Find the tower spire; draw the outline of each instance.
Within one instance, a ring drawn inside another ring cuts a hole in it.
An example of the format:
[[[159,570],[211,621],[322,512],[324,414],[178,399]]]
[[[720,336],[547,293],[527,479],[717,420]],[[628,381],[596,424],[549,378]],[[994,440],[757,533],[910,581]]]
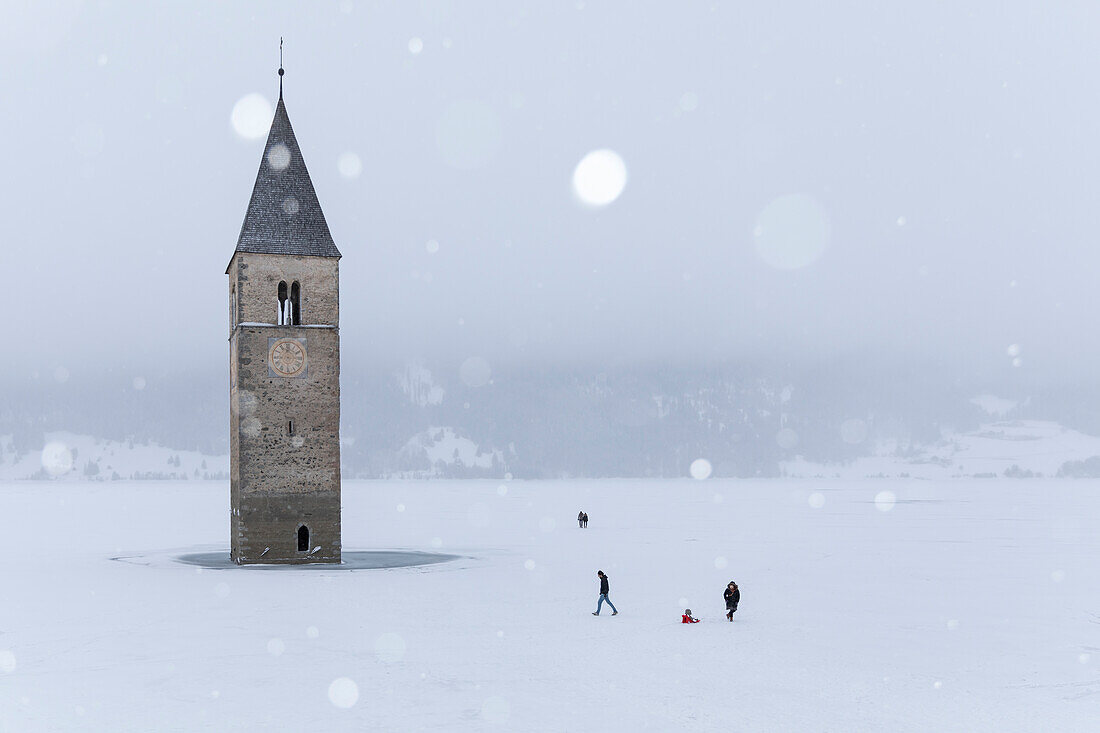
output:
[[[279,79],[280,101],[283,96],[283,78],[284,74],[283,61],[283,38],[280,36],[280,65],[278,71]]]
[[[235,252],[290,255],[312,257],[341,257],[334,243],[293,130],[282,96],[280,96],[273,117],[251,197],[239,235]]]

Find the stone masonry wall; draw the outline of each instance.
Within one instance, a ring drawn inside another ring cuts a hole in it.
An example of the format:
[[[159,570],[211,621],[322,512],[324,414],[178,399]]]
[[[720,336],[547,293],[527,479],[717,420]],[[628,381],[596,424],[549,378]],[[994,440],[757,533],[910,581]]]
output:
[[[238,305],[238,322],[270,323],[275,320],[278,281],[298,280],[302,288],[302,326],[237,326],[230,337],[231,371],[231,553],[236,562],[339,562],[341,553],[339,424],[340,416],[338,308],[336,304],[336,260],[327,258],[237,254],[230,266],[231,286],[235,285]],[[285,377],[268,374],[269,337],[305,339],[307,365],[302,377]],[[304,523],[309,529],[311,553],[297,551],[297,530]],[[293,420],[293,436],[288,429]]]
[[[295,280],[299,282],[301,290],[301,320],[303,324],[339,326],[338,260],[333,258],[243,253],[236,253],[230,265],[229,273],[236,286],[238,309],[236,323],[277,323],[279,281],[286,281],[289,287]]]

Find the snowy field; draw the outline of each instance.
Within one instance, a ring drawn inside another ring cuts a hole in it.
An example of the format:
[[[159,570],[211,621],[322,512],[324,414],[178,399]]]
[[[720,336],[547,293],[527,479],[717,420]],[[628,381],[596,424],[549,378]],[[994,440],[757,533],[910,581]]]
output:
[[[0,563],[0,730],[6,731],[675,730],[710,731],[1096,731],[1100,711],[1100,481],[594,481],[551,482],[351,482],[344,484],[344,550],[412,550],[459,555],[450,562],[388,569],[298,568],[206,568],[177,561],[182,555],[228,552],[228,485],[220,482],[10,483],[0,485],[7,551]],[[598,568],[608,573],[619,616],[594,618]],[[742,587],[742,606],[733,624],[724,621],[721,590],[732,578]],[[689,627],[678,623],[685,604],[705,621]],[[583,508],[592,518],[580,531],[574,517]]]

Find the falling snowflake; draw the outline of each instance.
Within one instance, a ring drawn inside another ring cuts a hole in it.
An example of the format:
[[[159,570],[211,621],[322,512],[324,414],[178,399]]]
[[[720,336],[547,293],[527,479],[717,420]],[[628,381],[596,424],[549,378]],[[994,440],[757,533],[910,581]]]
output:
[[[267,135],[274,113],[271,103],[262,95],[258,93],[251,93],[238,100],[232,110],[230,119],[234,131],[241,137],[249,140],[261,138]]]
[[[358,685],[352,680],[345,677],[341,677],[333,680],[328,689],[328,697],[334,706],[344,709],[348,709],[355,705],[359,696]]]
[[[804,194],[792,194],[780,197],[769,203],[758,215],[753,233],[757,254],[767,264],[780,270],[793,270],[811,265],[823,255],[831,240],[831,225],[825,208],[811,196]]]
[[[623,191],[627,182],[627,170],[623,159],[614,150],[600,149],[587,153],[577,165],[573,174],[573,188],[576,195],[581,202],[591,207],[600,207],[608,205],[617,199]]]
[[[73,469],[73,453],[63,442],[53,441],[46,444],[42,450],[40,460],[43,469],[51,476],[59,476],[67,473]]]
[[[705,480],[712,474],[712,467],[709,461],[703,458],[695,459],[690,465],[689,470],[691,476],[697,480]]]
[[[375,654],[378,660],[390,664],[399,662],[404,659],[406,652],[407,646],[403,637],[396,633],[392,632],[386,632],[377,637],[374,644]]]
[[[466,359],[460,367],[460,379],[468,386],[474,388],[483,386],[489,382],[491,375],[491,368],[488,362],[484,358],[475,356]]]
[[[349,151],[345,151],[338,156],[337,161],[337,168],[339,173],[344,177],[350,179],[358,178],[362,171],[362,163],[360,158],[356,153]]]
[[[282,171],[289,167],[292,157],[291,151],[284,143],[277,143],[270,148],[266,157],[269,167],[277,171]]]

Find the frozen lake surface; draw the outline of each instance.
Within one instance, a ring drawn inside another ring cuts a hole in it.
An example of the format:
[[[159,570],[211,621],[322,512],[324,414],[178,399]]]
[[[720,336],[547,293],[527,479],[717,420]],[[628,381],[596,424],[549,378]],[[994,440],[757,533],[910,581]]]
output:
[[[228,563],[228,485],[217,482],[0,484],[7,550],[0,562],[0,731],[440,730],[1095,731],[1100,713],[1100,481],[598,481],[544,482],[345,482],[343,536],[347,567],[235,568]],[[608,573],[619,616],[594,618],[599,568]],[[741,586],[742,603],[734,624],[724,621],[721,592],[730,578]],[[705,621],[688,627],[678,622],[686,605]],[[581,508],[592,518],[583,531],[574,520]]]

